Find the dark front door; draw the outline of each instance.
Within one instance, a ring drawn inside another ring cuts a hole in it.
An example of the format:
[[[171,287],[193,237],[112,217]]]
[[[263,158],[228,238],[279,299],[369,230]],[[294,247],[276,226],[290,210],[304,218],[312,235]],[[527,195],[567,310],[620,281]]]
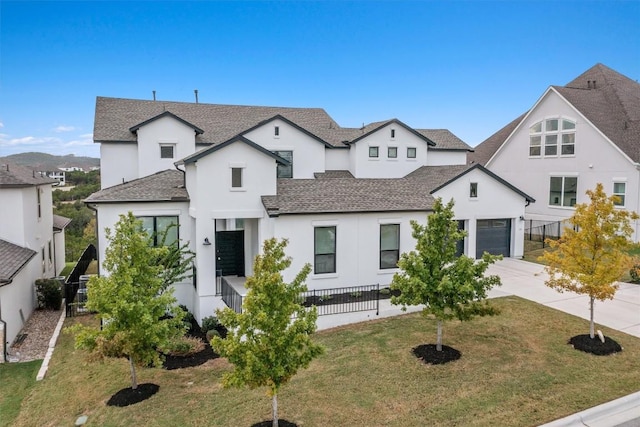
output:
[[[244,263],[244,230],[238,230],[234,231],[222,231],[216,232],[216,270],[221,270],[222,276],[230,276],[234,275],[241,276],[245,276]]]
[[[476,241],[476,258],[481,258],[485,251],[493,255],[502,255],[506,257],[510,257],[511,223],[511,219],[487,219],[487,220],[477,220]]]

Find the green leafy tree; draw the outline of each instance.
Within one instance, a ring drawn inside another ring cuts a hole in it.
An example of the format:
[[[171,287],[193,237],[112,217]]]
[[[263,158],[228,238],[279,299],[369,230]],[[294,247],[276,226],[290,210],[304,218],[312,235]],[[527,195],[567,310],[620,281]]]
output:
[[[590,200],[589,204],[576,204],[573,216],[568,220],[572,227],[565,227],[561,238],[557,240],[546,239],[551,249],[539,258],[547,264],[545,269],[551,277],[544,284],[561,292],[568,291],[589,295],[590,300],[590,338],[595,337],[594,317],[594,301],[612,299],[618,287],[617,282],[633,264],[633,258],[627,253],[633,243],[630,239],[633,232],[630,221],[638,219],[639,214],[615,207],[619,196],[606,196],[602,184],[598,183],[595,189],[586,192]]]
[[[226,357],[234,366],[234,370],[224,376],[223,382],[225,386],[247,386],[251,388],[266,386],[272,401],[273,427],[278,427],[278,412],[277,395],[280,388],[301,368],[306,368],[312,360],[323,352],[323,347],[313,343],[310,336],[316,329],[317,312],[315,308],[308,311],[300,304],[300,294],[307,289],[304,282],[312,268],[307,263],[290,284],[284,282],[281,272],[290,266],[291,258],[285,256],[286,240],[269,239],[264,242],[262,255],[258,255],[255,260],[253,276],[247,278],[246,285],[249,291],[243,301],[243,313],[236,313],[228,308],[217,312],[219,321],[229,330],[227,338],[214,337],[211,342],[212,346],[221,356]]]
[[[154,262],[169,250],[165,247],[151,247],[148,243],[148,236],[143,230],[140,223],[130,211],[127,215],[121,215],[112,233],[110,229],[106,228],[106,236],[110,243],[105,252],[105,258],[102,265],[108,276],[92,277],[89,282],[87,306],[89,310],[95,311],[102,322],[102,328],[75,325],[72,329],[76,334],[76,348],[86,349],[98,357],[128,357],[130,365],[132,388],[137,389],[136,366],[159,366],[162,361],[156,349],[167,345],[169,341],[185,333],[182,321],[184,312],[175,305],[176,301],[170,288],[163,292],[162,267]]]
[[[497,314],[495,310],[486,300],[488,290],[501,283],[499,277],[494,275],[484,276],[488,267],[502,256],[493,256],[485,252],[481,260],[476,261],[464,255],[457,257],[456,252],[456,243],[465,237],[466,232],[458,229],[457,222],[453,220],[453,199],[445,206],[438,197],[426,225],[422,226],[415,221],[411,221],[412,235],[416,242],[416,250],[402,254],[398,263],[400,271],[394,275],[391,285],[391,289],[400,291],[400,295],[392,297],[391,303],[401,305],[404,310],[409,305],[425,305],[423,315],[433,315],[437,320],[437,350],[442,351],[442,321],[453,319],[468,320],[477,315]]]

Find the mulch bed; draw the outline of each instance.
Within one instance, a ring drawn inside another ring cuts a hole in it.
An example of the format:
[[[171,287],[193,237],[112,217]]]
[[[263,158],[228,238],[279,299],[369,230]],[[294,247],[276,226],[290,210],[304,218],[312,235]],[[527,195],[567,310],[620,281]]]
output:
[[[288,421],[283,419],[279,419],[278,422],[279,427],[297,427],[297,424]],[[273,424],[272,420],[267,420],[269,421],[264,421],[251,425],[251,427],[271,427]]]
[[[457,360],[461,357],[461,352],[455,349],[445,345],[442,345],[442,350],[437,352],[435,344],[423,344],[412,349],[413,354],[427,364],[437,365],[444,364]]]
[[[209,342],[206,338],[206,334],[201,329],[199,325],[194,321],[187,334],[187,335],[201,339],[205,344],[204,349],[197,353],[186,356],[179,356],[165,355],[165,359],[163,366],[165,369],[170,370],[193,367],[201,365],[210,360],[218,358],[220,356],[214,352]],[[226,330],[222,329],[218,331],[222,337],[226,336]]]
[[[142,384],[139,384],[135,390],[130,387],[120,390],[111,397],[107,403],[107,406],[125,407],[145,400],[157,393],[160,387],[158,385],[150,383],[146,383]]]
[[[604,344],[597,335],[592,339],[589,334],[584,334],[575,336],[569,339],[568,344],[572,345],[575,349],[596,355],[608,355],[622,351],[622,347],[614,340],[605,336]]]

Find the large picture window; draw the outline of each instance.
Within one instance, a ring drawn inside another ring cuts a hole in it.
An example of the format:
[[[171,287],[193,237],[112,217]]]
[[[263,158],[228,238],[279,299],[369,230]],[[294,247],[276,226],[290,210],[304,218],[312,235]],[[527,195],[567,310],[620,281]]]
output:
[[[293,151],[289,150],[287,151],[274,151],[274,155],[275,154],[285,159],[285,160],[289,161],[289,165],[285,165],[278,163],[277,168],[277,178],[293,178]]]
[[[327,227],[314,227],[314,274],[336,273],[336,226],[329,226]]]
[[[529,157],[552,157],[560,155],[563,156],[573,156],[575,153],[575,122],[565,119],[554,118],[544,120],[533,124],[529,129],[530,138],[529,153]]]
[[[399,259],[399,240],[400,224],[380,224],[380,269],[388,269],[397,268],[397,264]]]
[[[577,185],[578,177],[550,177],[549,205],[554,206],[571,207],[575,206],[577,197]]]
[[[151,237],[151,244],[154,246],[170,246],[178,243],[178,224],[179,224],[177,216],[142,216],[137,218],[142,221],[142,228]]]

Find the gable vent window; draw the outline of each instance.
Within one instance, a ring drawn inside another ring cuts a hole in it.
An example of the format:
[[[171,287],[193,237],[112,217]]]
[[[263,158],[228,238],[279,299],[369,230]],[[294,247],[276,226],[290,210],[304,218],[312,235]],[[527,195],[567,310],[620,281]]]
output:
[[[160,157],[163,159],[173,159],[174,157],[174,145],[160,145]]]
[[[390,131],[391,135],[391,138],[394,139],[395,137],[395,129],[391,129]]]
[[[562,119],[555,118],[544,120],[536,123],[529,128],[530,139],[529,152],[529,157],[540,157],[573,156],[575,153],[575,122],[567,119]]]
[[[275,126],[274,129],[274,136],[276,137],[280,136],[279,126]]]
[[[470,192],[469,197],[472,198],[477,198],[478,196],[478,183],[476,182],[471,182],[470,185]]]

